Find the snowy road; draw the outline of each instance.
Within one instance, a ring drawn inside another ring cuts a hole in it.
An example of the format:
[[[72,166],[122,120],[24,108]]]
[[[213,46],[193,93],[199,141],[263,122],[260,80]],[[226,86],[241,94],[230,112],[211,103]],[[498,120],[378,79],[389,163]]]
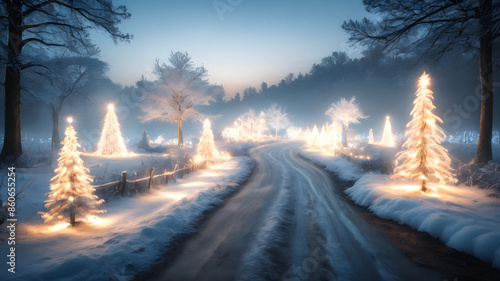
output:
[[[301,143],[277,143],[261,146],[249,152],[256,165],[254,172],[245,185],[203,221],[195,235],[187,240],[176,255],[156,277],[156,280],[423,280],[438,280],[437,275],[414,264],[357,214],[352,205],[339,190],[335,189],[328,173],[298,156]]]

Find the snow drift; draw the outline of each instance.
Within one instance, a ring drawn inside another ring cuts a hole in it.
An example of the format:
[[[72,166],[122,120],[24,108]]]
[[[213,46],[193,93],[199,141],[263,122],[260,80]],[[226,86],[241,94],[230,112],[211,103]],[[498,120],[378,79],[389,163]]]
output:
[[[373,212],[382,218],[394,220],[440,239],[449,247],[468,253],[500,269],[500,216],[500,199],[488,196],[489,192],[475,187],[442,185],[435,185],[431,192],[421,193],[419,185],[402,181],[391,180],[388,176],[379,174],[366,174],[357,181],[354,186],[344,192],[357,204],[367,207]]]
[[[348,160],[343,158],[339,156],[333,156],[333,154],[310,150],[302,150],[298,154],[310,161],[324,167],[328,171],[336,174],[340,179],[348,181],[354,181],[360,178],[363,172],[360,168]]]

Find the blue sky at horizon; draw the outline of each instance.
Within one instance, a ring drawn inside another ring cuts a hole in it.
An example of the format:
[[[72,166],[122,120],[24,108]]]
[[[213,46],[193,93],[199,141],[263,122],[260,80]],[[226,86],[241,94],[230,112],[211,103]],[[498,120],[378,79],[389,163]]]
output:
[[[101,50],[101,59],[110,65],[109,77],[115,82],[124,85],[133,85],[143,75],[152,79],[151,73],[155,59],[166,61],[171,51],[188,51],[196,65],[203,65],[208,69],[210,82],[224,85],[227,95],[231,96],[249,86],[260,87],[261,81],[270,84],[278,83],[287,73],[307,73],[313,64],[334,51],[344,51],[353,56],[357,56],[360,49],[353,49],[347,43],[347,36],[340,26],[344,20],[367,16],[361,1],[320,0],[302,1],[293,1],[277,0],[272,1],[224,0],[217,1],[209,0],[171,0],[167,1],[155,0],[147,1],[115,0],[114,5],[126,5],[133,17],[119,25],[121,31],[133,34],[134,38],[130,44],[122,43],[115,45],[112,40],[101,34],[93,34],[94,41]],[[217,12],[214,3],[236,3],[231,10]]]

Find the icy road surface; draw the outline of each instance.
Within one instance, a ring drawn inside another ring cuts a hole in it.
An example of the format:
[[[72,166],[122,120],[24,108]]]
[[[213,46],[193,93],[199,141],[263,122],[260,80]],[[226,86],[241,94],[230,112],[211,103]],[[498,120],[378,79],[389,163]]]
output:
[[[175,256],[156,277],[156,280],[338,280],[439,280],[438,276],[433,273],[414,264],[360,217],[341,192],[334,188],[329,174],[299,156],[298,152],[303,143],[278,143],[261,146],[250,151],[250,157],[256,162],[255,171],[245,185],[202,222],[196,235],[187,240],[185,244]]]

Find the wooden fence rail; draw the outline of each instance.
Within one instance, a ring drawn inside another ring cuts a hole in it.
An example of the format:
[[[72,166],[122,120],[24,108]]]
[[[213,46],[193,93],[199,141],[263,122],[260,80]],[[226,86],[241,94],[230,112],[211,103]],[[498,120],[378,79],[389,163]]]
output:
[[[128,180],[128,171],[123,171],[121,174],[121,179],[118,181],[114,181],[109,183],[93,186],[95,190],[94,194],[103,199],[107,200],[121,196],[131,196],[146,192],[158,185],[167,185],[169,181],[175,181],[184,177],[184,175],[188,174],[199,169],[204,166],[201,164],[190,164],[179,170],[177,164],[172,172],[166,172],[155,174],[155,167],[151,168],[148,176],[137,179],[137,173],[134,172],[134,180]]]

